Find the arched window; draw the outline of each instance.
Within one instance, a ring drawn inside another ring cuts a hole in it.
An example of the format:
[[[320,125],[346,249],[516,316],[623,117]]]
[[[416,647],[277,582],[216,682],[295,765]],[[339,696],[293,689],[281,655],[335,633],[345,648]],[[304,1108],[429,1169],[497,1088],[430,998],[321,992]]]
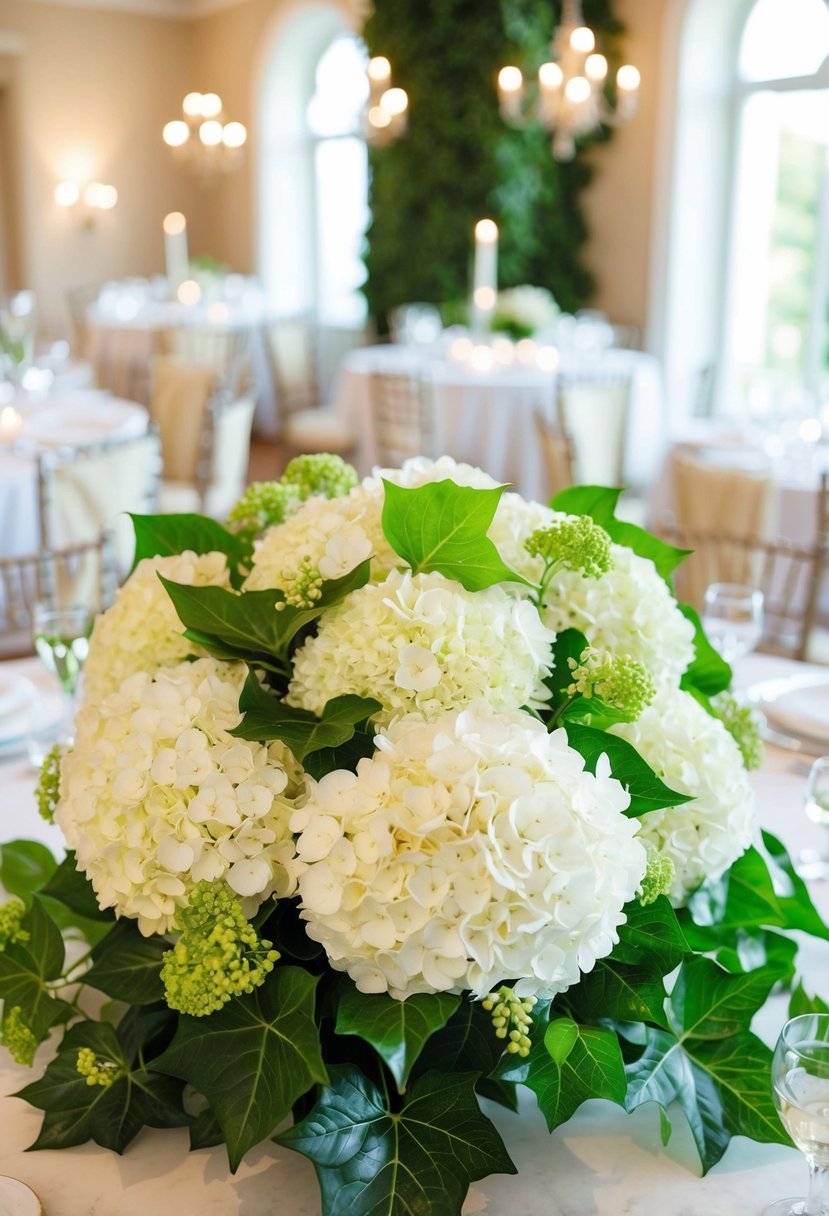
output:
[[[281,25],[265,57],[259,96],[258,186],[259,272],[273,309],[282,316],[312,311],[322,327],[359,329],[367,316],[364,298],[358,291],[365,275],[360,256],[367,223],[368,168],[366,147],[361,134],[361,115],[368,91],[365,50],[361,41],[346,26],[342,10],[324,4],[302,8]]]

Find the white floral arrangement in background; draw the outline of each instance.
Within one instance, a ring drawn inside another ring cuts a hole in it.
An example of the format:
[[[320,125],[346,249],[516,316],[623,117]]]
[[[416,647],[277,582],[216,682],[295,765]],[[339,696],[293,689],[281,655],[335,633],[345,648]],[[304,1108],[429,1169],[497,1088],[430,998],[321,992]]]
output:
[[[499,291],[492,326],[493,330],[506,332],[516,338],[530,337],[553,330],[562,312],[549,289],[530,285],[522,285]]]
[[[695,1068],[704,1109],[721,1100],[726,1131],[770,1139],[779,1125],[757,1076],[769,1053],[748,1032],[753,1011],[792,960],[765,938],[750,947],[761,968],[754,1005],[744,997],[740,891],[766,892],[769,926],[749,908],[746,932],[768,935],[789,924],[821,932],[801,884],[781,903],[775,867],[790,865],[776,841],[760,841],[746,764],[760,761],[756,721],[727,693],[731,671],[708,644],[695,613],[675,602],[669,578],[683,553],[614,517],[618,490],[569,489],[550,506],[527,502],[469,465],[419,459],[364,480],[335,456],[293,460],[280,482],[251,485],[224,525],[192,515],[136,518],[136,569],[92,632],[85,693],[71,751],[45,767],[39,799],[72,850],[37,899],[0,905],[0,996],[6,997],[1,1039],[25,1063],[54,1025],[70,1024],[44,1077],[21,1092],[47,1115],[39,1143],[58,1148],[90,1138],[121,1151],[143,1123],[190,1124],[193,1145],[225,1141],[231,1166],[294,1113],[278,1140],[316,1163],[326,1216],[346,1185],[353,1216],[377,1211],[458,1214],[470,1179],[512,1167],[496,1131],[477,1106],[478,1093],[504,1101],[518,1083],[533,1089],[552,1130],[588,1098],[685,1104],[704,1167],[721,1155],[681,1077]],[[95,945],[80,971],[57,969],[49,909],[57,899]],[[114,1025],[62,1000],[68,976],[124,1005]],[[742,1061],[737,1070],[693,1037],[709,1014]],[[203,1114],[194,1116],[182,1099],[185,1085],[201,1095]],[[31,966],[40,986],[3,980]],[[360,1148],[371,1125],[372,1153]]]

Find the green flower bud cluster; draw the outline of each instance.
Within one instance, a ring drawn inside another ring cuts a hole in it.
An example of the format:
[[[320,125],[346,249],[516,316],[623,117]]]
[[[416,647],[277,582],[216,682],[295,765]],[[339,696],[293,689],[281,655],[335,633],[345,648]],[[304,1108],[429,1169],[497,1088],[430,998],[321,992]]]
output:
[[[76,1071],[85,1079],[86,1085],[106,1088],[112,1085],[124,1072],[123,1067],[116,1062],[97,1055],[93,1049],[87,1047],[78,1049],[76,1063]]]
[[[314,495],[330,499],[346,496],[358,483],[357,471],[339,456],[327,453],[300,455],[290,461],[284,472],[281,480],[283,484],[294,488],[302,502]]]
[[[21,900],[14,898],[0,905],[0,952],[4,949],[7,944],[14,943],[25,944],[29,939],[29,933],[21,928],[21,923],[26,911],[25,906]]]
[[[544,563],[544,569],[535,603],[540,607],[553,576],[559,570],[568,569],[580,572],[584,578],[598,579],[612,567],[611,544],[609,535],[588,516],[568,516],[532,533],[523,544],[530,556],[540,557]]]
[[[496,1037],[507,1041],[506,1048],[508,1053],[518,1055],[523,1058],[529,1055],[531,1042],[528,1032],[532,1024],[532,1010],[537,1002],[535,997],[518,998],[511,987],[502,985],[497,992],[490,993],[482,1002],[483,1008],[492,1014],[492,1021]]]
[[[22,1010],[20,1006],[14,1006],[6,1013],[0,1028],[0,1043],[7,1048],[15,1062],[30,1067],[33,1063],[38,1044],[37,1040],[29,1026],[22,1016]]]
[[[646,871],[637,893],[637,900],[641,906],[647,906],[655,901],[661,895],[669,893],[675,877],[675,867],[671,858],[650,847],[647,851]]]
[[[43,761],[35,793],[38,810],[41,817],[48,822],[52,822],[55,809],[59,800],[60,765],[64,750],[59,744],[55,744],[46,755]]]
[[[644,666],[630,657],[588,647],[582,653],[578,661],[573,658],[567,659],[574,679],[566,691],[570,697],[580,694],[589,699],[595,695],[606,704],[629,716],[630,720],[635,720],[652,701],[656,692],[656,686]]]
[[[312,607],[321,598],[324,579],[310,557],[306,556],[300,562],[296,571],[286,583],[283,593],[285,598],[275,605],[277,611],[284,610],[288,607],[305,608]]]
[[[296,486],[282,484],[281,480],[271,482],[254,482],[249,485],[239,500],[235,503],[227,517],[227,523],[237,526],[234,530],[238,533],[254,536],[271,526],[283,522],[297,511],[302,501]]]
[[[746,770],[752,771],[761,768],[764,756],[764,746],[762,741],[760,719],[754,708],[747,704],[741,704],[730,692],[723,692],[711,699],[711,705],[715,715],[724,725],[740,750]]]
[[[260,940],[242,910],[239,900],[227,885],[202,882],[192,892],[188,906],[179,913],[178,920],[181,936],[173,948],[164,954],[161,975],[165,988],[165,998],[169,1007],[194,1017],[206,1016],[218,1010],[234,996],[249,993],[262,984],[280,956],[269,941]]]

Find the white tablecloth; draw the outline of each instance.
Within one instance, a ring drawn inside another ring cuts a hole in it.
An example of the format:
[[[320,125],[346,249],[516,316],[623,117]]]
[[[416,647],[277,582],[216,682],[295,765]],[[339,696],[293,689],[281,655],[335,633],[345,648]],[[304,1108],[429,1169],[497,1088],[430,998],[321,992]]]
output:
[[[500,481],[513,484],[525,497],[545,502],[548,496],[547,478],[534,429],[533,414],[537,408],[551,418],[554,405],[555,374],[518,363],[477,373],[468,366],[409,347],[389,345],[355,349],[343,359],[335,400],[339,415],[358,436],[357,471],[365,475],[377,462],[377,450],[371,421],[370,376],[373,371],[402,372],[412,368],[427,371],[435,386],[439,452],[480,467]],[[654,357],[637,351],[609,350],[594,365],[604,373],[633,373],[631,411],[624,468],[625,477],[631,485],[647,484],[654,478],[663,447],[662,393],[659,366]]]
[[[678,1114],[668,1149],[660,1147],[658,1111],[650,1103],[629,1117],[608,1102],[591,1101],[550,1137],[529,1096],[519,1117],[495,1108],[490,1112],[519,1171],[517,1176],[493,1176],[472,1185],[464,1212],[497,1216],[513,1210],[531,1216],[757,1216],[772,1199],[805,1192],[806,1164],[799,1152],[777,1145],[758,1145],[741,1138],[733,1139],[721,1162],[703,1179],[698,1178],[691,1139]],[[24,1152],[37,1135],[41,1115],[18,1099],[0,1096],[0,1173],[22,1179],[38,1193],[49,1216],[228,1216],[319,1216],[319,1202],[313,1168],[306,1160],[267,1141],[247,1155],[235,1177],[230,1174],[222,1147],[188,1154],[186,1132],[144,1130],[121,1158],[90,1143],[67,1151]],[[803,815],[803,762],[778,749],[770,749],[763,771],[753,777],[761,820],[794,850],[821,845],[823,833]],[[0,841],[28,835],[53,846],[60,842],[56,831],[37,817],[32,796],[33,775],[20,759],[0,762]],[[826,981],[829,945],[808,939],[800,958],[810,986],[829,996]],[[41,1072],[49,1047],[42,1047],[35,1074],[10,1062],[6,1052],[0,1053],[0,1094],[9,1095]],[[748,682],[801,669],[798,664],[755,656],[743,661],[739,674]],[[772,1042],[785,1018],[785,997],[773,997],[755,1023],[756,1031]],[[813,889],[825,916],[829,911],[829,883]],[[19,667],[28,674],[38,670],[30,660]]]
[[[144,433],[149,418],[143,406],[92,390],[58,395],[38,405],[17,404],[23,419],[23,432],[14,444],[0,444],[0,555],[12,556],[36,552],[40,545],[37,496],[37,454],[40,449],[89,444],[112,438],[124,438]]]

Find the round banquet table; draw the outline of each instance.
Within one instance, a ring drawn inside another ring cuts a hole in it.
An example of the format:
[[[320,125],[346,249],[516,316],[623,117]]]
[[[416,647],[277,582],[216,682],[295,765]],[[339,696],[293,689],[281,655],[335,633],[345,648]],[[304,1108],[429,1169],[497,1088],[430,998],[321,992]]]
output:
[[[517,1176],[496,1175],[472,1184],[463,1213],[499,1216],[510,1210],[529,1216],[758,1216],[772,1199],[805,1191],[806,1161],[793,1149],[734,1138],[722,1159],[705,1178],[699,1178],[690,1135],[678,1114],[668,1149],[661,1148],[657,1107],[648,1103],[629,1116],[607,1102],[591,1101],[550,1137],[528,1092],[519,1115],[489,1107],[518,1171]],[[0,1056],[0,1156],[0,1174],[21,1179],[40,1196],[46,1216],[160,1216],[274,1216],[318,1216],[320,1207],[313,1167],[303,1158],[266,1141],[248,1154],[234,1177],[229,1173],[223,1147],[187,1153],[187,1132],[144,1130],[120,1157],[91,1143],[68,1150],[25,1153],[39,1129],[40,1114],[11,1095],[40,1072],[48,1059],[49,1045],[41,1047],[34,1073],[11,1062],[5,1051]],[[753,776],[761,823],[782,837],[792,851],[821,844],[821,831],[802,814],[804,770],[802,758],[770,746],[763,770]],[[0,842],[22,836],[38,839],[60,851],[60,832],[38,818],[33,801],[33,775],[22,758],[8,755],[0,761]],[[799,962],[809,987],[825,996],[829,944],[804,938]],[[804,664],[754,655],[743,661],[737,677],[743,684],[804,670]],[[755,1020],[754,1030],[771,1042],[785,1019],[785,998],[773,997]],[[0,667],[39,679],[36,662],[26,660]],[[829,884],[815,885],[812,892],[825,917],[829,911]]]
[[[37,460],[39,451],[61,447],[80,447],[110,439],[131,437],[146,432],[148,416],[143,406],[92,389],[56,395],[39,404],[14,402],[22,417],[23,427],[21,434],[13,443],[0,441],[0,556],[14,556],[36,552],[40,546],[37,494]]]
[[[547,477],[534,428],[533,415],[536,410],[552,419],[555,399],[555,373],[518,362],[483,372],[444,357],[431,348],[384,345],[354,349],[342,361],[334,403],[340,417],[357,437],[358,447],[355,462],[360,473],[367,474],[378,461],[371,416],[370,379],[372,372],[425,373],[434,387],[438,452],[480,467],[497,480],[511,484],[527,498],[545,502],[548,496]],[[653,480],[663,448],[662,392],[659,365],[654,356],[638,351],[610,349],[590,361],[571,365],[563,352],[561,370],[604,375],[632,375],[631,405],[623,473],[629,484],[639,486]]]

